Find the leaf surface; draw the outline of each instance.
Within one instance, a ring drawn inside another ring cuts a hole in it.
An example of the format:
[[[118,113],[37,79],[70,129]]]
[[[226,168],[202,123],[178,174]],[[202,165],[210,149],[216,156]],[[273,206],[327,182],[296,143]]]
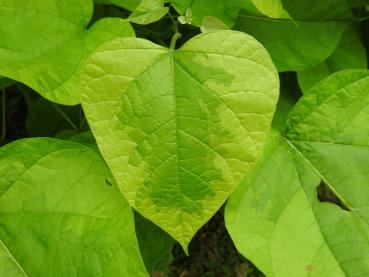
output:
[[[294,1],[291,0],[287,1],[283,1],[283,6],[291,18],[271,19],[258,14],[244,6],[238,17],[236,24],[234,29],[245,32],[253,36],[265,46],[270,54],[279,71],[299,71],[320,64],[334,52],[341,38],[342,34],[352,19],[352,15],[350,9],[344,0],[336,0],[320,1],[310,0]]]
[[[271,122],[278,96],[278,75],[265,49],[256,41],[248,35],[232,31],[204,33],[187,42],[181,49],[173,51],[141,39],[130,38],[117,40],[103,46],[89,58],[82,79],[82,102],[87,118],[104,158],[110,167],[122,192],[133,207],[178,240],[185,249],[195,233],[219,208],[253,165],[262,150]]]
[[[137,213],[135,213],[136,232],[138,241],[140,248],[142,257],[145,263],[146,268],[148,272],[152,274],[157,271],[167,272],[168,268],[171,263],[173,258],[172,254],[173,248],[175,242],[170,236],[157,226]]]
[[[345,31],[337,48],[333,54],[326,60],[322,63],[316,66],[300,71],[297,73],[299,85],[303,92],[309,91],[309,89],[329,75],[340,70],[347,69],[363,69],[367,68],[367,61],[366,50],[361,40],[353,27],[349,27]]]
[[[252,261],[268,276],[366,276],[369,272],[369,175],[369,130],[366,125],[369,119],[369,70],[345,70],[332,75],[305,94],[290,113],[286,134],[272,133],[261,161],[252,173],[232,196],[226,207],[226,225],[239,251]],[[317,186],[327,186],[335,197],[335,204],[319,201],[317,195]]]
[[[134,221],[131,209],[121,195],[119,191],[107,184],[107,179],[111,178],[110,171],[98,153],[91,148],[78,143],[46,138],[22,139],[0,148],[0,260],[2,276],[52,276],[56,274],[63,276],[147,276],[139,251],[138,244],[135,236]]]
[[[90,52],[103,43],[117,37],[134,36],[134,32],[129,23],[122,19],[114,18],[107,18],[99,21],[86,31],[86,27],[90,20],[93,8],[91,0],[68,0],[62,1],[54,0],[48,1],[26,0],[16,1],[0,0],[0,31],[2,38],[0,45],[0,75],[22,82],[35,90],[48,100],[62,104],[72,105],[80,103],[79,78],[80,71],[85,59]]]
[[[284,12],[283,6],[281,0],[252,0],[252,3],[256,6],[258,10],[269,17],[274,18],[281,18]]]

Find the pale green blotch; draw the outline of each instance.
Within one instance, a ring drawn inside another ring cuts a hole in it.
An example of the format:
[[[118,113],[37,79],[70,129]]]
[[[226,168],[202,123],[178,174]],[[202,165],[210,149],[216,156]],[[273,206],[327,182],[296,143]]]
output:
[[[253,165],[261,153],[271,122],[278,96],[278,75],[266,51],[256,40],[245,34],[232,31],[220,31],[203,34],[195,37],[178,50],[170,50],[141,39],[130,38],[112,41],[99,49],[88,60],[82,79],[82,101],[88,120],[103,156],[110,167],[124,196],[134,208],[173,236],[185,249],[195,233],[219,208]]]

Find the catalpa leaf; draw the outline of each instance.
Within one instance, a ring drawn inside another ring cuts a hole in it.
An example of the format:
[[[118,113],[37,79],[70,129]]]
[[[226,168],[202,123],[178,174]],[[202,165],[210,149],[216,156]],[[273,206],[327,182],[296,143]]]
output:
[[[226,225],[239,251],[247,257],[268,276],[367,276],[369,272],[369,140],[369,129],[367,125],[369,118],[369,70],[348,70],[336,73],[321,82],[302,97],[289,115],[288,128],[284,135],[273,131],[260,162],[231,198],[226,207]],[[321,194],[321,188],[325,188],[325,194]]]
[[[347,69],[363,69],[367,68],[367,61],[366,50],[361,40],[356,32],[354,28],[350,27],[345,31],[337,48],[333,54],[326,60],[322,63],[318,65],[308,69],[300,71],[297,74],[300,87],[303,92],[308,91],[309,89],[329,75],[340,70]]]
[[[0,148],[0,259],[2,276],[57,276],[147,276],[135,236],[134,221],[131,209],[118,190],[108,185],[107,181],[111,176],[110,171],[98,153],[91,148],[78,143],[45,138],[19,140]]]
[[[11,1],[5,0],[0,0],[0,31],[2,39],[0,43],[0,74],[23,83],[29,86],[49,100],[62,104],[72,105],[80,103],[79,75],[85,59],[90,52],[105,42],[118,37],[134,36],[134,32],[129,23],[122,19],[114,18],[106,18],[95,23],[89,30],[85,29],[92,15],[93,6],[91,0],[40,1],[34,0]]]
[[[342,34],[352,19],[351,11],[345,0],[330,0],[326,1],[304,0],[300,1],[290,0],[285,0],[283,3],[284,8],[292,18],[271,19],[258,14],[251,10],[247,10],[247,5],[242,6],[245,9],[240,12],[236,24],[234,28],[252,35],[266,47],[279,71],[299,71],[320,64],[334,52],[341,38]]]
[[[185,249],[195,233],[219,208],[253,165],[259,156],[270,126],[278,95],[278,75],[265,49],[253,38],[245,34],[232,31],[220,31],[201,34],[195,37],[178,50],[167,49],[142,39],[130,38],[117,40],[100,47],[88,60],[82,78],[82,102],[87,118],[103,156],[110,167],[119,187],[130,204],[144,216],[150,219],[179,241]]]

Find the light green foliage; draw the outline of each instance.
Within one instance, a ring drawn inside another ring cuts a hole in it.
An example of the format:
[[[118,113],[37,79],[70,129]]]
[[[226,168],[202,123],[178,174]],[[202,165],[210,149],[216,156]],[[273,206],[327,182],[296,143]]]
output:
[[[369,272],[369,140],[369,130],[367,126],[369,119],[369,70],[345,70],[332,75],[305,94],[290,113],[287,130],[284,135],[274,132],[270,136],[268,145],[259,164],[242,184],[228,203],[226,209],[226,225],[239,251],[248,257],[268,276],[367,276]],[[321,203],[317,197],[317,186],[322,182],[330,188],[337,197],[337,201],[343,207],[330,203]]]
[[[279,71],[297,71],[309,68],[321,63],[334,52],[344,31],[353,19],[350,8],[345,0],[329,0],[325,1],[315,0],[285,0],[281,1],[277,0],[260,1],[256,0],[240,0],[232,1],[218,0],[214,1],[206,0],[173,0],[172,4],[180,14],[184,15],[190,11],[193,25],[205,26],[204,20],[209,17],[215,18],[222,23],[237,30],[245,32],[253,36],[266,47]]]
[[[303,70],[297,73],[299,84],[303,92],[307,91],[309,89],[329,75],[337,71],[345,69],[354,69],[367,68],[367,60],[366,51],[361,41],[356,32],[353,28],[348,28],[344,33],[338,46],[334,53],[326,60],[322,63],[309,69]]]
[[[274,18],[278,18],[282,17],[285,12],[282,5],[281,0],[251,0],[253,4],[257,7],[258,10],[269,17]]]
[[[164,6],[164,0],[142,0],[141,2],[133,12],[128,18],[127,20],[134,23],[141,24],[147,24],[152,23],[159,20],[160,19],[168,13],[169,8]]]
[[[221,21],[215,17],[209,16],[208,16],[204,18],[202,22],[202,26],[200,28],[202,33],[203,32],[208,32],[220,30],[227,30],[230,28]]]
[[[127,9],[133,12],[131,14],[127,19],[127,21],[139,24],[147,24],[152,23],[159,20],[168,13],[169,8],[164,6],[165,2],[164,0],[128,0],[130,1],[124,0],[95,0],[94,2],[97,4],[110,4]]]
[[[349,23],[352,16],[349,8],[344,0],[330,0],[326,1],[308,0],[297,1],[293,0],[285,0],[282,5],[292,18],[271,19],[256,13],[244,6],[238,17],[235,29],[245,32],[252,35],[266,47],[270,54],[279,71],[297,71],[312,67],[322,62],[330,56],[335,50],[340,40],[342,34]]]
[[[0,44],[0,74],[28,85],[47,99],[58,103],[70,105],[76,104],[80,102],[79,79],[80,70],[85,59],[90,52],[103,43],[117,37],[134,36],[134,33],[129,23],[117,18],[107,18],[95,23],[89,30],[85,29],[92,15],[93,6],[91,0],[52,0],[48,1],[26,0],[14,1],[0,0],[0,32],[2,38]]]
[[[16,141],[0,149],[0,245],[0,276],[7,276],[143,276],[147,276],[136,241],[132,211],[119,192],[106,181],[111,177],[110,172],[100,156],[91,148],[78,143],[45,138],[35,138]]]
[[[195,37],[178,50],[167,49],[142,39],[130,38],[116,40],[101,47],[88,59],[82,79],[82,102],[89,123],[105,160],[110,167],[121,190],[130,204],[142,214],[157,224],[175,238],[185,249],[195,233],[219,208],[253,165],[261,152],[270,126],[278,95],[278,76],[268,54],[258,42],[248,35],[232,31],[208,32]]]

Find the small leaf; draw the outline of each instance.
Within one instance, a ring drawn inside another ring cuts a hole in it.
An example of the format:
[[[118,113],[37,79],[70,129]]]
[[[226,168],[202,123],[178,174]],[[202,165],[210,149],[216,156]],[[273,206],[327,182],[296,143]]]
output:
[[[192,12],[191,8],[187,8],[184,16],[180,16],[178,17],[178,21],[182,24],[192,24]]]
[[[332,75],[320,83],[303,96],[289,115],[288,127],[285,136],[273,131],[260,162],[228,201],[226,209],[226,225],[239,251],[248,258],[268,276],[367,276],[369,272],[369,170],[369,129],[366,125],[369,121],[369,70],[345,70]],[[331,203],[323,202],[320,189],[322,181],[327,187]]]
[[[21,275],[26,276],[98,276],[147,276],[135,235],[134,221],[131,209],[116,188],[106,185],[105,180],[111,177],[110,171],[98,153],[91,148],[78,143],[46,138],[17,140],[0,149],[0,249],[1,271],[3,276]]]
[[[144,216],[158,225],[179,241],[185,249],[195,233],[219,208],[253,165],[258,158],[269,130],[278,95],[278,75],[266,51],[258,42],[248,35],[232,31],[220,31],[198,35],[178,50],[167,49],[145,40],[132,38],[122,39],[106,44],[94,53],[89,59],[82,77],[83,105],[87,118],[104,158],[110,167],[122,192],[131,205]]]
[[[220,30],[228,30],[229,28],[228,26],[223,23],[223,22],[216,18],[214,17],[209,16],[205,17],[202,23],[201,30],[201,32],[205,33],[206,32],[210,32]]]

